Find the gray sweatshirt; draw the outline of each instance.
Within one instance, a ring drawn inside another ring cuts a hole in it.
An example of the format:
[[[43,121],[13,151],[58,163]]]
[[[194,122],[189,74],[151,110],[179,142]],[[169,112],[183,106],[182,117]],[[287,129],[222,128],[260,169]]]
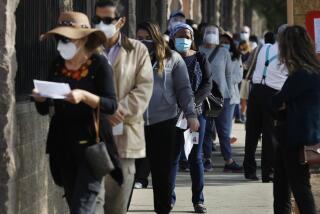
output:
[[[148,108],[144,115],[144,118],[147,126],[167,120],[175,118],[177,116],[178,108],[178,103],[187,118],[196,118],[197,116],[195,112],[194,101],[194,96],[191,87],[189,79],[188,71],[185,63],[181,56],[176,52],[172,50],[172,58],[165,60],[165,70],[159,75],[158,70],[157,62],[154,66],[153,72],[154,74],[154,84],[152,97],[149,104]]]
[[[210,67],[213,75],[213,80],[217,83],[222,94],[225,99],[230,99],[232,96],[232,73],[233,65],[229,51],[224,48],[220,47],[219,50],[216,55],[212,62],[208,62],[210,63]],[[208,59],[214,49],[210,49],[203,47],[205,46],[200,46],[199,50],[206,55]]]

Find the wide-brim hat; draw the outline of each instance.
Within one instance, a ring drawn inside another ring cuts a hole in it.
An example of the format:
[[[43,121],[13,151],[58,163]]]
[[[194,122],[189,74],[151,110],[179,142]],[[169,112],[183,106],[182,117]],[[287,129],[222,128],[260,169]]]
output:
[[[76,40],[88,37],[87,43],[90,43],[90,47],[96,48],[105,43],[107,39],[104,33],[100,30],[96,29],[92,29],[88,18],[85,14],[78,12],[63,12],[59,17],[58,22],[58,26],[55,28],[40,36],[40,40],[43,40],[51,36],[58,35],[63,36],[67,38]]]

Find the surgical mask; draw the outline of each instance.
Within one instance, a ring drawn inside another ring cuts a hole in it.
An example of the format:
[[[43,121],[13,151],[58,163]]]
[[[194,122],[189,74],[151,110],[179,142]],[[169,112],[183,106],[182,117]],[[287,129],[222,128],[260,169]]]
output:
[[[191,48],[192,40],[184,38],[176,38],[175,41],[175,48],[178,52],[182,53],[186,53]]]
[[[205,42],[205,43],[210,44],[218,45],[219,43],[219,36],[216,34],[209,33],[211,34],[206,34],[204,38]]]
[[[79,49],[73,42],[63,43],[60,39],[57,46],[57,49],[62,57],[63,59],[68,60],[72,59],[77,53],[78,53]]]
[[[240,39],[243,41],[248,41],[250,36],[248,32],[242,32],[240,35]]]
[[[253,51],[258,45],[256,42],[250,42],[250,46]]]
[[[147,48],[150,55],[152,55],[154,52],[155,47],[154,42],[153,40],[141,40],[141,41]]]
[[[95,25],[95,28],[100,30],[103,31],[107,38],[107,39],[111,38],[116,34],[117,30],[115,25],[113,24],[105,24],[101,21],[99,24]]]
[[[229,51],[231,46],[229,45],[231,44],[221,44],[221,46]]]

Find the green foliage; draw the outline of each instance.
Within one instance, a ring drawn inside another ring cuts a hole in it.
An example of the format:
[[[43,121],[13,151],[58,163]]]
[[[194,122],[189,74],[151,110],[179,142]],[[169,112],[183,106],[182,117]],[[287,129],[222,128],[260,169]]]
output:
[[[264,16],[266,19],[267,23],[267,27],[271,30],[275,29],[278,25],[285,23],[286,23],[287,17],[286,4],[286,0],[245,0],[245,3],[250,7],[254,8],[259,14]]]

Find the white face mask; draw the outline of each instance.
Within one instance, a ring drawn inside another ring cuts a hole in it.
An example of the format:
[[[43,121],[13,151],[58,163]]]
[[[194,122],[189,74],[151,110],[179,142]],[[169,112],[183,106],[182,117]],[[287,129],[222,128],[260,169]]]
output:
[[[218,45],[219,43],[219,36],[216,34],[209,33],[211,34],[206,34],[204,38],[205,42],[205,43],[210,44]]]
[[[250,42],[250,46],[252,50],[253,50],[258,47],[258,44],[255,42]]]
[[[79,50],[76,45],[72,42],[64,43],[61,41],[59,41],[57,46],[57,50],[58,50],[63,59],[68,60],[72,59],[78,52]]]
[[[104,24],[102,21],[97,25],[95,25],[95,28],[100,30],[103,31],[108,39],[113,37],[116,34],[117,30],[115,25],[113,24],[107,24],[109,25]]]
[[[248,41],[250,36],[251,35],[247,32],[242,32],[240,35],[240,39],[243,41]]]

